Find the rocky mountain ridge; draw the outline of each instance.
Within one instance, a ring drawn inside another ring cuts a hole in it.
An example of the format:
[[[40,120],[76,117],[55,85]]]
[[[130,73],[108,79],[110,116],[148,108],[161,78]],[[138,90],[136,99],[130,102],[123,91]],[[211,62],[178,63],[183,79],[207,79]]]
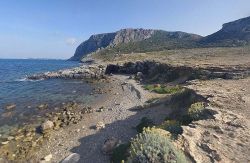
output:
[[[238,20],[223,24],[222,29],[217,32],[214,33],[203,38],[201,41],[202,44],[213,46],[239,46],[248,44],[250,41],[250,17],[246,17]]]
[[[151,44],[152,43],[155,43],[158,39],[161,42],[165,40],[176,40],[174,39],[180,40],[184,39],[184,40],[188,39],[189,41],[192,40],[200,39],[202,37],[201,36],[193,34],[191,34],[183,32],[169,32],[160,30],[144,29],[141,28],[137,29],[127,28],[129,29],[122,29],[116,32],[110,33],[101,34],[93,35],[87,40],[80,44],[77,48],[73,57],[70,58],[70,60],[81,60],[83,56],[84,56],[93,52],[100,51],[101,49],[118,47],[121,45],[129,45],[125,48],[129,49],[130,47],[129,43],[141,42],[149,39],[152,38],[157,38],[154,40],[149,40]],[[160,40],[159,38],[160,35]],[[144,45],[147,46],[149,45]]]
[[[147,29],[135,29],[129,28],[131,29],[122,29],[116,32],[110,33],[99,34],[90,36],[90,38],[79,45],[76,50],[74,56],[69,60],[81,60],[81,58],[85,55],[96,51],[99,49],[105,48],[109,46],[109,47],[113,47],[121,43],[127,43],[133,41],[141,41],[148,38],[152,36],[155,30]]]
[[[80,44],[77,48],[73,57],[69,59],[79,61],[86,55],[91,53],[96,52],[101,55],[109,54],[126,53],[140,52],[159,51],[173,49],[186,48],[209,47],[225,47],[242,46],[250,44],[250,17],[246,17],[241,19],[224,24],[221,30],[205,37],[199,35],[182,32],[181,31],[171,32],[161,30],[145,29],[134,29],[130,28],[117,31],[117,32],[101,34],[93,35],[87,40]]]

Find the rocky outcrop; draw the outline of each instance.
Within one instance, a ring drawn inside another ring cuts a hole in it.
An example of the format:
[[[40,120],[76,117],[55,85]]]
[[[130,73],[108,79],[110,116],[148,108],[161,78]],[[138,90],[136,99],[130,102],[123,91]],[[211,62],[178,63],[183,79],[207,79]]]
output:
[[[150,37],[151,37],[154,32],[154,30],[146,29],[123,29],[116,32],[110,33],[101,34],[93,35],[87,40],[80,44],[77,48],[74,55],[70,60],[81,60],[83,56],[84,56],[91,53],[103,48],[115,46],[121,43],[125,43],[139,41],[146,39]]]
[[[222,29],[217,32],[202,39],[201,42],[203,44],[213,46],[232,46],[245,45],[249,43],[250,41],[250,17],[246,17],[246,18],[241,19],[231,22],[227,23],[223,25]]]
[[[104,78],[104,74],[105,70],[103,66],[101,65],[85,65],[74,68],[64,70],[60,70],[55,72],[48,72],[39,74],[31,75],[33,76],[28,76],[27,79],[32,80],[50,79],[53,78],[72,79],[97,79]]]
[[[115,65],[111,64],[107,66],[105,73],[107,74],[114,73],[131,74],[135,74],[139,72],[141,72],[147,81],[152,82],[156,81],[161,82],[175,82],[178,84],[182,83],[189,80],[198,79],[212,79],[216,78],[229,79],[237,79],[246,77],[250,75],[250,69],[239,69],[216,67],[200,68],[196,67],[180,66],[174,66],[166,64],[153,61],[139,61],[137,62],[128,62],[122,65]]]

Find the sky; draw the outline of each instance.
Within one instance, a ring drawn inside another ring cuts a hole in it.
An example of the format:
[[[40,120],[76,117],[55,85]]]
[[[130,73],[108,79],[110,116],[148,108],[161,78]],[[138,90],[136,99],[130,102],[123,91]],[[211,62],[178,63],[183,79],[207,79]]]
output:
[[[169,31],[181,31],[198,34],[205,36],[213,33],[221,29],[223,23],[239,19],[245,17],[250,16],[250,0],[0,0],[0,58],[47,58],[66,59],[72,56],[77,46],[82,42],[87,39],[93,34],[112,32],[124,28],[135,28],[158,29]]]

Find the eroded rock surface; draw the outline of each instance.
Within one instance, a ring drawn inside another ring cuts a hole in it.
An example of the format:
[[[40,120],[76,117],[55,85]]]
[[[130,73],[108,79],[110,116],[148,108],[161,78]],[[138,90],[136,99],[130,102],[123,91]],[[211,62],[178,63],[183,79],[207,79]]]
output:
[[[104,76],[104,67],[101,65],[83,65],[78,67],[64,70],[62,70],[54,72],[48,72],[40,74],[36,74],[31,76],[26,77],[31,80],[37,80],[55,78],[72,79],[94,79],[103,78]]]
[[[215,119],[207,119],[194,122],[189,126],[183,127],[184,148],[187,153],[197,162],[250,162],[249,152],[250,154],[250,122],[249,118],[250,114],[250,87],[249,89],[250,81],[250,77],[245,79],[235,80],[219,80],[219,79],[207,81],[194,81],[188,87],[195,90],[200,94],[208,98],[211,105],[210,109],[216,111]]]

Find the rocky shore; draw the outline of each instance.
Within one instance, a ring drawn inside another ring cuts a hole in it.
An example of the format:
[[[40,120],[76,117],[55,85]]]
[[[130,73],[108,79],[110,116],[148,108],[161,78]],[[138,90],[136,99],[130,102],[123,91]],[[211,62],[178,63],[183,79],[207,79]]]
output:
[[[33,76],[28,76],[27,79],[32,80],[50,79],[54,78],[69,79],[99,79],[104,78],[105,66],[103,65],[83,65],[78,67],[64,70],[62,70],[54,72],[48,72],[39,74],[31,75]]]
[[[104,98],[94,103],[89,107],[79,106],[73,103],[63,106],[60,112],[49,114],[46,121],[36,128],[22,130],[10,140],[3,141],[0,150],[5,151],[9,159],[27,159],[32,162],[55,162],[66,161],[93,162],[97,163],[110,162],[110,155],[119,144],[128,143],[137,134],[136,127],[144,117],[150,118],[155,126],[162,126],[166,121],[166,117],[175,123],[183,120],[189,107],[200,106],[206,108],[202,114],[202,118],[190,121],[186,119],[184,123],[180,126],[181,130],[174,142],[176,146],[184,151],[187,157],[190,162],[246,162],[250,160],[245,151],[249,151],[249,144],[248,140],[250,136],[249,132],[247,132],[250,128],[247,122],[248,108],[250,105],[248,96],[249,72],[248,68],[230,68],[215,67],[203,68],[183,66],[175,66],[152,61],[141,61],[122,64],[102,64],[89,65],[61,71],[45,73],[27,77],[32,80],[56,78],[73,79],[106,79],[110,84],[106,86],[105,90],[98,90],[105,94]],[[144,88],[148,83],[151,88],[164,89],[170,86],[171,88],[177,86],[181,88],[171,93],[162,94],[157,91],[149,91]],[[19,152],[10,153],[8,147],[13,144],[11,140],[22,140],[17,149]],[[234,153],[238,153],[237,157],[231,158]],[[230,93],[235,92],[237,99]],[[189,89],[182,94],[182,90]],[[226,146],[227,151],[223,150]],[[234,87],[230,87],[231,83]],[[236,132],[240,132],[239,136]],[[240,91],[235,91],[239,88]]]

